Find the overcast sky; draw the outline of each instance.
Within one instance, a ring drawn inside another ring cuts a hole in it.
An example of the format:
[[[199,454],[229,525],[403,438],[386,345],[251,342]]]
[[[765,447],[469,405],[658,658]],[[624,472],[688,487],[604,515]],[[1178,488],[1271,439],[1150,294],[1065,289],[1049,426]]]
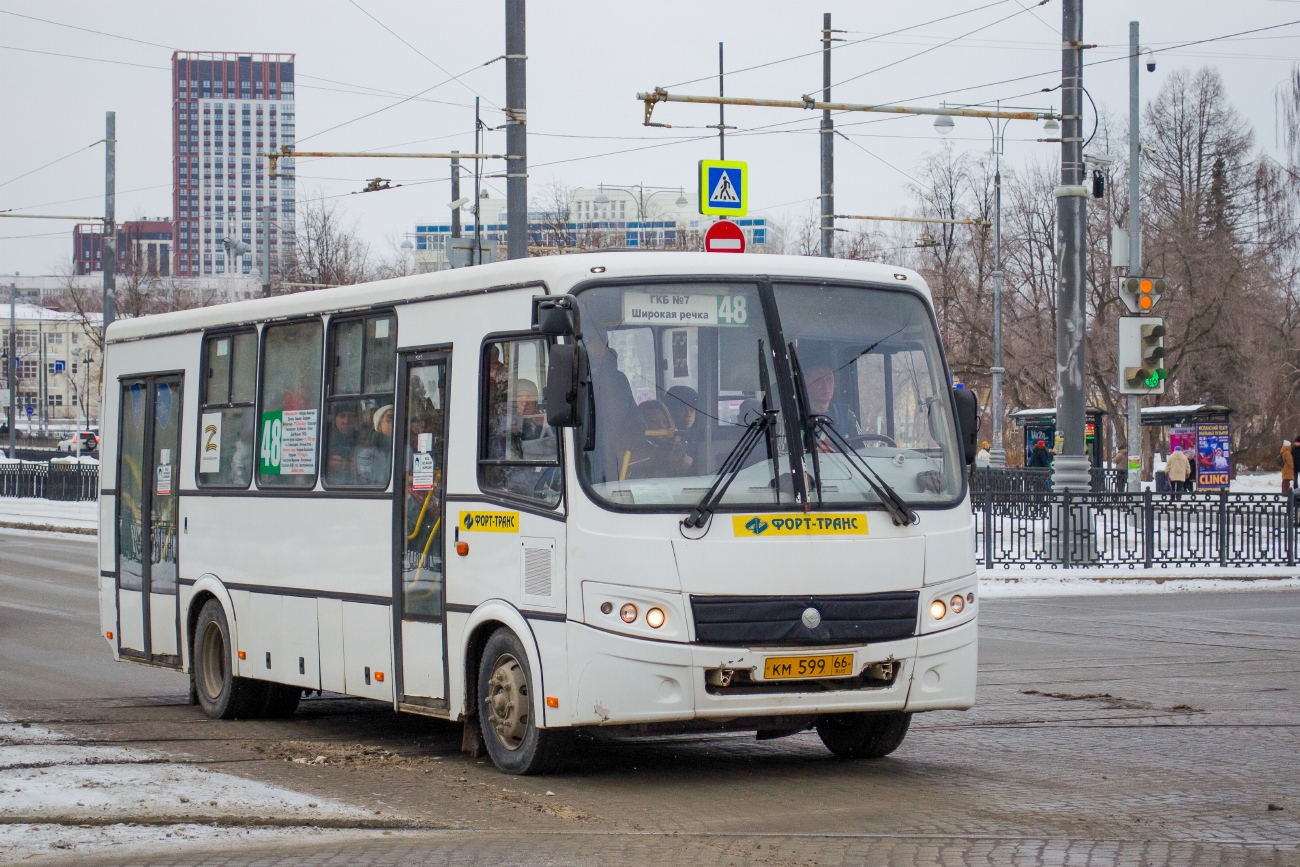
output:
[[[222,4],[0,0],[0,29],[0,208],[76,215],[102,213],[103,149],[104,112],[117,111],[118,220],[171,215],[170,49],[297,53],[297,137],[302,150],[473,150],[473,97],[481,96],[485,123],[499,125],[504,94],[504,42],[503,3],[318,0],[309,3],[227,0]],[[846,43],[833,54],[833,77],[836,101],[969,104],[1001,98],[1021,106],[1060,107],[1055,95],[1034,92],[1059,83],[1061,2],[1030,7],[1031,0],[905,3],[658,0],[654,4],[534,0],[528,4],[528,95],[530,196],[548,183],[692,186],[696,160],[717,157],[716,132],[691,127],[717,123],[717,109],[704,106],[660,105],[654,116],[674,129],[645,129],[635,93],[659,85],[684,93],[716,93],[717,42],[726,42],[727,95],[792,99],[821,87],[820,14],[829,10]],[[1300,3],[1293,0],[1094,0],[1085,4],[1085,41],[1096,43],[1084,81],[1099,106],[1122,119],[1127,110],[1127,54],[1128,21],[1141,20],[1143,45],[1159,48],[1292,22],[1294,26],[1162,52],[1155,74],[1142,73],[1143,99],[1153,96],[1172,70],[1212,64],[1222,71],[1230,98],[1254,127],[1260,146],[1275,151],[1275,91],[1300,56]],[[447,220],[446,164],[429,161],[300,159],[298,197],[336,196],[380,254],[418,223]],[[818,190],[817,115],[796,110],[728,108],[727,157],[749,161],[751,212],[780,218],[809,213]],[[903,213],[908,185],[923,155],[942,146],[930,119],[854,114],[836,120],[852,141],[836,138],[837,213]],[[0,273],[53,273],[71,258],[71,224],[0,219]],[[1057,160],[1059,146],[1035,143],[1040,125],[1016,121],[1007,132],[1007,164]],[[948,141],[975,154],[988,149],[989,129],[983,120],[959,120]],[[347,196],[377,175],[408,186],[388,192]],[[344,123],[440,83],[422,96],[353,123]],[[504,132],[490,132],[485,150],[504,153]],[[80,148],[76,155],[26,177],[10,179]],[[410,48],[366,15],[367,11],[411,43]],[[807,53],[804,57],[743,72],[744,68]],[[101,33],[43,23],[22,14]]]

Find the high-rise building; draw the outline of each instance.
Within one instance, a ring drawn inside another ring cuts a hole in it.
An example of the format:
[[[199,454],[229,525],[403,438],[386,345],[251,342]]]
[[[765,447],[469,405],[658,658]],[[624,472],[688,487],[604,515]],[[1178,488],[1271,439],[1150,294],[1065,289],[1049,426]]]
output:
[[[173,223],[166,218],[124,222],[116,228],[117,249],[116,266],[118,274],[133,274],[163,277],[170,276]],[[81,275],[102,272],[102,223],[79,223],[73,229],[73,252],[74,274]]]
[[[260,268],[268,247],[273,271],[284,246],[279,239],[292,239],[294,232],[294,181],[290,178],[267,179],[265,153],[295,142],[294,55],[211,52],[177,52],[173,54],[174,274],[183,277],[229,273],[249,274]],[[229,255],[226,240],[247,244],[251,252],[236,258]],[[270,237],[264,237],[262,208],[270,207]],[[294,160],[280,161],[279,170],[291,174]]]

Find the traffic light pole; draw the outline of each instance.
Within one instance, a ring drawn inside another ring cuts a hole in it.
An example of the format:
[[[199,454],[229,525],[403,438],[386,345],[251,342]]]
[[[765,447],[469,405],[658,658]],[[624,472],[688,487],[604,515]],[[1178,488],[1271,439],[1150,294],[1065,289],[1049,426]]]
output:
[[[1061,445],[1053,462],[1052,483],[1055,490],[1089,490],[1091,481],[1090,462],[1085,450],[1085,427],[1086,295],[1084,291],[1084,260],[1086,252],[1086,206],[1090,192],[1084,185],[1082,102],[1082,0],[1063,0],[1062,57],[1061,183],[1055,190],[1060,243],[1058,254],[1058,281],[1056,325],[1057,403],[1056,422]]]
[[[1129,31],[1130,41],[1129,74],[1130,91],[1129,100],[1129,263],[1128,272],[1130,277],[1141,277],[1140,175],[1141,148],[1140,143],[1139,69],[1139,23],[1131,20]],[[1126,440],[1128,444],[1127,491],[1134,492],[1141,491],[1141,442],[1140,399],[1139,395],[1128,395]]]

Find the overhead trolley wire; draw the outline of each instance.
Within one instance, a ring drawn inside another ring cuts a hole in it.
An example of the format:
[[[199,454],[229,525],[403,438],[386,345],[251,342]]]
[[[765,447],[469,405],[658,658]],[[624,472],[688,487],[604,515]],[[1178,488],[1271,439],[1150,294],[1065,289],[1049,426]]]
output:
[[[348,0],[352,5],[386,31],[444,74],[449,76],[475,95],[494,108],[500,107],[461,80],[460,76],[454,75],[381,21],[354,0]],[[487,65],[502,58],[498,57],[481,65]],[[464,75],[473,70],[468,70]]]
[[[961,11],[884,33],[870,35],[862,39],[846,41],[838,45],[831,45],[831,51],[872,41],[970,14],[1007,3],[1012,0],[996,0],[983,6]],[[738,69],[726,71],[725,75],[732,75],[772,66],[824,53],[822,48],[811,51]],[[709,75],[668,85],[667,88],[674,88],[703,81],[715,81],[717,73],[711,73]]]
[[[2,187],[40,171],[79,154],[84,151],[96,146],[105,140],[101,139],[84,146],[77,149],[63,156],[0,183],[0,187]]]

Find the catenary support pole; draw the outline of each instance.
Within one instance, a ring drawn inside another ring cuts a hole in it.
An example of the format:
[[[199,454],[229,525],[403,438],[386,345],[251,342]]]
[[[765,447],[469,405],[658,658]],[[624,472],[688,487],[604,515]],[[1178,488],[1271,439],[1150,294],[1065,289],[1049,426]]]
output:
[[[1140,172],[1141,149],[1140,139],[1139,72],[1140,68],[1139,23],[1133,20],[1130,24],[1129,90],[1129,260],[1129,276],[1141,276]],[[1128,491],[1139,491],[1141,487],[1141,442],[1140,399],[1139,395],[1129,395],[1127,411],[1127,436],[1128,448],[1127,487]]]
[[[109,110],[106,114],[105,210],[101,238],[101,253],[103,281],[103,326],[105,331],[115,318],[116,239],[115,212],[115,112]]]
[[[1055,489],[1087,490],[1090,485],[1090,463],[1085,451],[1085,399],[1086,295],[1084,291],[1084,272],[1087,190],[1083,184],[1084,168],[1082,157],[1082,0],[1063,0],[1062,53],[1062,130],[1061,183],[1056,189],[1059,242],[1057,246],[1058,285],[1056,319],[1057,406],[1056,423],[1060,445],[1053,463],[1052,481]]]
[[[263,297],[269,297],[271,293],[271,254],[270,250],[271,226],[271,210],[268,185],[265,190],[262,213],[263,220],[262,263],[263,278],[262,291]]]
[[[719,160],[725,160],[725,105],[719,103]],[[719,56],[719,74],[718,78],[719,86],[719,97],[725,97],[724,82],[724,46],[722,41],[718,42]]]
[[[506,24],[506,68],[507,192],[507,259],[527,258],[528,254],[528,202],[526,148],[526,77],[525,0],[505,0]]]
[[[454,203],[460,199],[460,163],[458,158],[452,158],[451,163],[451,199]],[[461,237],[462,230],[461,221],[461,208],[459,204],[452,208],[451,223],[451,237],[456,238]]]
[[[482,264],[481,254],[482,248],[481,193],[482,165],[482,158],[476,158],[475,163],[474,190],[474,248],[471,258],[471,264],[476,265]],[[475,153],[480,155],[481,151],[482,124],[480,116],[480,97],[475,96]]]
[[[10,301],[9,324],[7,355],[7,381],[9,392],[8,456],[11,460],[16,458],[16,396],[15,367],[17,363],[16,348],[15,310],[16,304],[16,283],[11,281],[10,290]]]
[[[1003,442],[1004,431],[1003,400],[1002,392],[1004,368],[1002,362],[1002,317],[1001,313],[1003,282],[1003,268],[1001,234],[1001,181],[1000,168],[1005,122],[998,119],[990,119],[994,135],[993,141],[995,156],[994,195],[995,212],[994,229],[995,251],[993,309],[993,364],[991,368],[991,424],[992,430],[989,462],[992,467],[1005,467],[1006,453]]]
[[[830,109],[823,110],[820,128],[821,228],[821,256],[832,257],[834,244],[833,157],[834,132]],[[823,85],[822,100],[829,103],[831,96],[831,13],[824,13],[823,24]]]

